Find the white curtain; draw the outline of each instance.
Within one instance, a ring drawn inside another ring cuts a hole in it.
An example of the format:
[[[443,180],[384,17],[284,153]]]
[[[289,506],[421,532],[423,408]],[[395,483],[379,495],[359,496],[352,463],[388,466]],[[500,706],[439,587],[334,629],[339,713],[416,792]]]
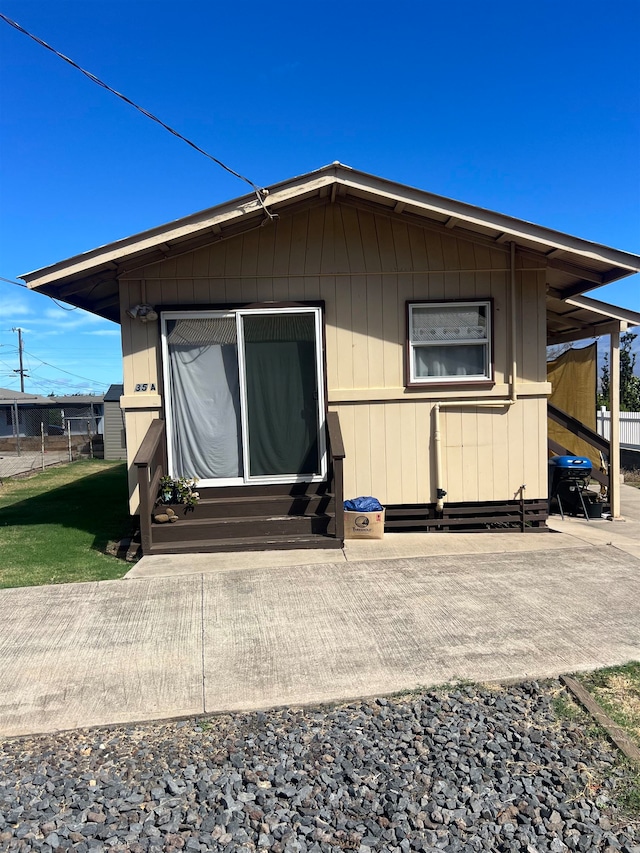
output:
[[[201,479],[234,478],[242,476],[240,404],[238,361],[235,322],[233,318],[209,318],[205,320],[187,320],[171,321],[168,325],[168,340],[172,418],[172,441],[174,476],[197,477]]]
[[[439,376],[445,377],[454,376],[482,376],[485,372],[485,357],[484,346],[467,345],[459,346],[426,346],[414,348],[415,358],[415,374],[416,378]]]

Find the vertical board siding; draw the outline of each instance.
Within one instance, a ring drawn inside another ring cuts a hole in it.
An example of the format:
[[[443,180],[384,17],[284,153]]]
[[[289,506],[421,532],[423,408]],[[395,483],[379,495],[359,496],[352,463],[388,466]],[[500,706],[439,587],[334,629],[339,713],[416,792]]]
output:
[[[510,359],[510,352],[508,331],[510,323],[510,298],[508,290],[507,273],[491,272],[490,277],[490,294],[493,300],[493,318],[494,322],[493,335],[493,347],[494,381],[503,383],[509,380],[511,368]]]
[[[107,460],[119,460],[126,459],[126,444],[124,436],[124,415],[120,407],[119,402],[104,402],[104,458]]]
[[[130,511],[132,515],[139,513],[140,500],[137,480],[138,476],[137,469],[132,462],[153,420],[157,418],[159,413],[155,410],[143,409],[126,410],[125,418],[127,437],[127,450],[128,478],[130,501]]]
[[[477,502],[518,498],[520,485],[526,484],[526,498],[546,498],[547,482],[546,452],[544,445],[546,433],[539,430],[546,417],[546,398],[524,398],[510,409],[468,408],[463,411],[443,410],[441,416],[443,483],[448,502]],[[415,402],[331,405],[331,409],[338,411],[347,455],[345,462],[345,497],[374,494],[384,504],[420,503],[434,502],[436,498],[432,459],[431,402]]]
[[[152,297],[158,295],[160,299],[153,299],[153,305],[160,301],[167,302],[166,296],[167,288],[164,281],[160,289],[155,283],[150,287],[142,281],[131,281],[121,284],[121,330],[124,360],[123,369],[124,395],[133,394],[136,383],[155,383],[158,388],[159,374],[159,332],[157,323],[144,323],[132,320],[126,314],[127,309],[138,304],[152,301]],[[173,294],[177,290],[169,284],[169,291]]]
[[[346,446],[345,487],[349,496],[372,493],[388,503],[415,503],[435,500],[433,477],[432,415],[433,399],[406,399],[405,388],[406,302],[491,298],[493,302],[493,355],[495,383],[508,384],[511,374],[509,248],[468,241],[449,231],[358,208],[355,204],[328,203],[282,217],[276,222],[175,258],[154,263],[139,271],[140,280],[122,282],[122,334],[125,363],[125,394],[131,394],[136,381],[154,381],[162,395],[158,325],[134,323],[123,313],[129,306],[145,300],[157,306],[282,301],[323,301],[325,305],[325,350],[328,397],[359,391],[358,401],[330,404],[340,415]],[[546,399],[542,396],[523,399],[510,410],[471,408],[442,411],[444,485],[452,502],[511,499],[521,484],[527,483],[527,498],[546,495]],[[528,383],[545,382],[545,272],[518,257],[516,274],[518,379]],[[128,410],[130,460],[134,456],[154,413]],[[385,402],[374,402],[377,389],[395,389],[398,398]]]

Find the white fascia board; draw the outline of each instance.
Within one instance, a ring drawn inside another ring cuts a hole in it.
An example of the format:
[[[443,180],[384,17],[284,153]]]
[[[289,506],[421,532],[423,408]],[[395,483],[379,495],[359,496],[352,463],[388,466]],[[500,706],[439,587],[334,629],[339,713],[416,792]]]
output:
[[[640,313],[634,311],[630,309],[623,308],[616,306],[597,300],[587,297],[582,296],[569,298],[563,301],[569,305],[586,310],[593,314],[613,320],[622,321],[634,326],[640,325]]]
[[[399,203],[425,215],[435,214],[444,220],[454,217],[458,226],[471,225],[507,234],[516,242],[520,239],[538,244],[544,253],[557,249],[587,259],[591,259],[631,272],[640,271],[640,257],[578,238],[502,214],[450,199],[358,171],[339,164],[332,164],[322,169],[268,187],[264,202],[266,207],[276,209],[335,183],[343,185],[348,190],[386,200],[392,209]],[[38,270],[19,276],[32,288],[83,275],[153,249],[164,243],[186,238],[194,234],[235,222],[259,212],[262,207],[253,193],[160,226],[125,238]]]
[[[38,270],[20,276],[31,289],[62,279],[81,275],[111,263],[121,262],[130,256],[151,250],[160,245],[236,221],[259,212],[262,208],[255,195],[251,194],[158,227],[106,245]],[[310,180],[300,181],[294,184],[290,182],[265,196],[264,203],[267,208],[284,204],[301,195],[312,193],[334,182],[332,175],[324,174]]]
[[[512,217],[417,189],[351,170],[342,174],[338,168],[337,181],[364,193],[369,192],[395,203],[402,202],[416,209],[435,213],[444,218],[453,217],[458,221],[510,234],[516,242],[518,238],[540,244],[546,252],[557,249],[627,269],[631,272],[640,272],[640,256],[615,249]]]

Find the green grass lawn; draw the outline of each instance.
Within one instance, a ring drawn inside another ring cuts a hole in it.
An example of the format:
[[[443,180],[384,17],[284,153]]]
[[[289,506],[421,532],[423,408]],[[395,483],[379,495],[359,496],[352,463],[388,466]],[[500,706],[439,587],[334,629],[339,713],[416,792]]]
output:
[[[107,543],[130,534],[132,524],[128,511],[127,476],[125,463],[99,460],[86,460],[47,470],[27,479],[6,479],[0,486],[0,588],[120,578],[130,568],[124,561],[103,553]]]

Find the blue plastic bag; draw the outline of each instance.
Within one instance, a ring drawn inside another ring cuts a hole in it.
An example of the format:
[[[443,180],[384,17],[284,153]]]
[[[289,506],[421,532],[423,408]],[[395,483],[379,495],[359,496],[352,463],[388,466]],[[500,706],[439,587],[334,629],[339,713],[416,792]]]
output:
[[[344,508],[346,511],[357,512],[377,512],[382,511],[383,508],[377,498],[370,496],[362,496],[354,499],[346,500],[344,502]]]

